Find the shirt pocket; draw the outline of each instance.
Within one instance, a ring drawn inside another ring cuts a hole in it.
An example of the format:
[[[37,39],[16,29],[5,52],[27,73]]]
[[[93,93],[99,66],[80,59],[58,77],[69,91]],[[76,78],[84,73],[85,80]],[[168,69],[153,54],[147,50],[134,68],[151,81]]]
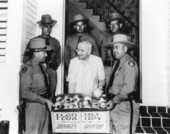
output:
[[[37,73],[33,75],[33,87],[36,88],[44,88],[45,86],[45,80],[43,74]]]

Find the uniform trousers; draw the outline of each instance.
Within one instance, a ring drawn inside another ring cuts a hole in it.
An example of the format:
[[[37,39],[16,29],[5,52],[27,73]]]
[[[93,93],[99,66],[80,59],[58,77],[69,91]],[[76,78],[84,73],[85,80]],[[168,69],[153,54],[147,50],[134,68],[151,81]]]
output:
[[[111,122],[111,134],[129,134],[130,128],[130,117],[131,111],[130,102],[128,101],[124,101],[116,105],[114,109],[110,112]],[[132,101],[133,103],[133,116],[132,129],[132,133],[134,134],[136,130],[137,122],[138,124],[139,114],[139,104],[134,101]]]
[[[26,132],[23,134],[48,134],[49,118],[49,111],[48,111],[46,106],[45,104],[35,103],[28,103],[30,102],[26,103],[26,114],[25,112],[26,120]]]

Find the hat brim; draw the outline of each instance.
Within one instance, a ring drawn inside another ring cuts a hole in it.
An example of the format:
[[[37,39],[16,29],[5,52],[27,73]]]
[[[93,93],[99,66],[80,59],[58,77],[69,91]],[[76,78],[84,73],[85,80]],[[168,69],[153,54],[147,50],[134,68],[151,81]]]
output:
[[[108,24],[109,23],[112,21],[119,20],[120,22],[124,22],[125,20],[122,18],[115,18],[107,20]]]
[[[50,51],[52,50],[52,47],[50,46],[46,46],[45,48],[41,48],[31,49],[26,49],[25,52],[40,52],[45,51],[43,52]]]
[[[50,23],[42,23],[42,21],[39,21],[36,23],[43,26],[44,25],[52,25],[52,26],[56,24],[58,22],[56,20],[52,20],[52,22]]]
[[[69,23],[72,25],[76,24],[78,22],[88,23],[89,19],[82,19]]]
[[[120,43],[124,44],[130,49],[132,49],[135,45],[135,44],[129,41],[119,41],[115,42],[111,42],[107,44],[109,45],[106,45],[106,48],[112,48],[114,44],[116,44]]]

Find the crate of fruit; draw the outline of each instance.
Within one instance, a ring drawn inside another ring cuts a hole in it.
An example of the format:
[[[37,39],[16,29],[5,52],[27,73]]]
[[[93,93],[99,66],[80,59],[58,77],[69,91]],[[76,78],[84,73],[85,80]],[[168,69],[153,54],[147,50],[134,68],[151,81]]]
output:
[[[77,94],[62,94],[64,95],[60,95],[56,96],[55,101],[55,106],[51,113],[51,114],[53,133],[110,133],[110,118],[109,111],[106,106],[106,102],[105,95],[103,95],[98,99],[92,97],[87,95]]]

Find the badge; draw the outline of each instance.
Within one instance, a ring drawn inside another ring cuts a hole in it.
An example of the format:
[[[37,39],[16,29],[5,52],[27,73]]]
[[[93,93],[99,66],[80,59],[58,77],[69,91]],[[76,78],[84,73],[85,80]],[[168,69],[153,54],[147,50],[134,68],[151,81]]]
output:
[[[128,64],[132,67],[136,66],[134,65],[136,64],[132,61],[129,61]]]
[[[27,67],[23,67],[21,71],[23,73],[25,73],[27,71]]]

